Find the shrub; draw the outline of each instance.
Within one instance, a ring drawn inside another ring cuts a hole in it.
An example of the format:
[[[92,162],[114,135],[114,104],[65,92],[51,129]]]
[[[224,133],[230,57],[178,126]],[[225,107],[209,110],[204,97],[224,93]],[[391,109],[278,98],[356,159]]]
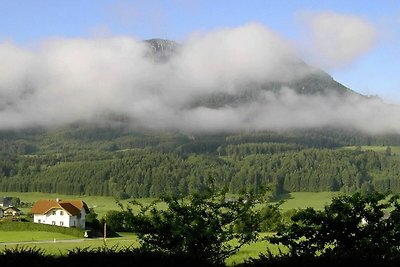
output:
[[[111,210],[106,213],[106,219],[107,225],[109,229],[116,232],[121,231],[126,231],[127,229],[125,228],[124,221],[124,212],[120,211],[115,211]]]
[[[260,213],[262,221],[260,225],[260,230],[263,232],[269,232],[276,231],[282,227],[283,223],[283,218],[281,213],[279,209],[279,207],[281,203],[279,203],[274,205],[268,204],[267,204],[261,209]]]
[[[207,193],[193,195],[188,199],[173,197],[163,197],[158,200],[167,203],[167,209],[161,210],[155,208],[155,202],[148,206],[144,206],[136,202],[130,204],[141,206],[141,211],[135,215],[130,205],[124,212],[126,226],[136,232],[142,244],[142,248],[146,251],[176,255],[186,254],[192,257],[205,259],[209,262],[215,264],[222,264],[226,258],[238,251],[241,246],[257,240],[260,221],[259,213],[253,209],[257,198],[251,194],[243,195],[234,201],[226,201],[225,192],[218,192],[208,191]],[[242,231],[234,231],[239,224]]]
[[[351,257],[385,259],[398,256],[400,245],[400,204],[397,196],[389,198],[387,194],[373,193],[364,195],[357,193],[351,196],[347,195],[340,196],[333,199],[331,204],[321,211],[317,211],[312,208],[308,208],[297,213],[292,218],[292,224],[284,228],[269,240],[275,244],[283,244],[289,248],[291,255],[299,256],[346,257]]]
[[[21,246],[21,247],[17,246],[17,247],[9,249],[10,248],[5,248],[0,251],[0,261],[2,266],[51,266],[46,264],[52,260],[52,256],[46,256],[43,250],[35,247],[25,247]]]

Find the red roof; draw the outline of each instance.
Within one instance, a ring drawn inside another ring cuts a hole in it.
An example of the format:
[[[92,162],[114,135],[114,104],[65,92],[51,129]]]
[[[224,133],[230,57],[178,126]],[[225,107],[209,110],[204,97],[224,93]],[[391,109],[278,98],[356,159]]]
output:
[[[45,214],[49,211],[53,209],[62,209],[69,213],[72,216],[79,215],[83,207],[88,214],[89,210],[85,202],[84,202],[80,200],[58,200],[60,201],[54,200],[38,200],[33,206],[31,210],[32,214]]]

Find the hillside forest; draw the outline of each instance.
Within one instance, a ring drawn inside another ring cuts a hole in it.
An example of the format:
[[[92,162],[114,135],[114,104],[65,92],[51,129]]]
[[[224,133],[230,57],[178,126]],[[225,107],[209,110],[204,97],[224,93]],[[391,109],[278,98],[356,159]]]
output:
[[[268,187],[273,198],[288,192],[303,191],[339,191],[349,193],[378,191],[400,193],[400,157],[392,151],[392,147],[400,145],[400,136],[393,135],[377,136],[366,135],[354,130],[322,129],[273,132],[246,132],[211,134],[185,134],[172,131],[133,131],[123,126],[90,125],[82,123],[78,123],[61,128],[49,130],[37,129],[0,131],[0,191],[25,192],[40,192],[82,195],[95,195],[114,196],[119,199],[134,197],[157,197],[168,194],[177,195],[187,195],[200,192],[206,187],[212,185],[220,189],[227,188],[231,194],[246,191],[257,191]],[[379,146],[383,152],[361,149],[361,146]]]

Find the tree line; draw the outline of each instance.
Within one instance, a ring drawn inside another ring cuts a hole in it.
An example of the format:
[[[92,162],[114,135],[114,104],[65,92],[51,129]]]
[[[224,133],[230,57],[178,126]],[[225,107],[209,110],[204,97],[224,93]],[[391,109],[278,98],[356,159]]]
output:
[[[307,148],[294,144],[260,143],[261,144],[251,143],[247,144],[230,145],[220,150],[220,155],[197,154],[185,155],[175,152],[162,152],[151,149],[138,149],[114,152],[92,152],[65,159],[65,155],[52,154],[27,156],[21,155],[0,159],[0,191],[41,192],[82,195],[111,195],[119,198],[138,197],[158,197],[166,194],[185,195],[201,192],[212,182],[218,188],[228,187],[231,194],[252,190],[256,192],[263,187],[270,187],[275,195],[296,191],[339,191],[350,193],[358,191],[369,192],[376,190],[384,192],[389,190],[393,192],[400,192],[400,163],[399,158],[376,152],[344,149],[325,149]]]

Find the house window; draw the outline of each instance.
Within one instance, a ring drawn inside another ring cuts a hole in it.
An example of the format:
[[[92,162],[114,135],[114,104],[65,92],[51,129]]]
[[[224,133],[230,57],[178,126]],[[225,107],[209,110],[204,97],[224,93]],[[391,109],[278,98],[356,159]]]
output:
[[[56,225],[56,222],[54,221],[52,221],[52,225]]]
[[[56,215],[56,211],[52,211],[52,215]]]
[[[64,224],[64,222],[62,221],[60,221],[60,226],[63,226]]]
[[[60,215],[64,215],[64,212],[62,211],[60,211]]]
[[[41,223],[41,220],[39,218],[38,223]]]

